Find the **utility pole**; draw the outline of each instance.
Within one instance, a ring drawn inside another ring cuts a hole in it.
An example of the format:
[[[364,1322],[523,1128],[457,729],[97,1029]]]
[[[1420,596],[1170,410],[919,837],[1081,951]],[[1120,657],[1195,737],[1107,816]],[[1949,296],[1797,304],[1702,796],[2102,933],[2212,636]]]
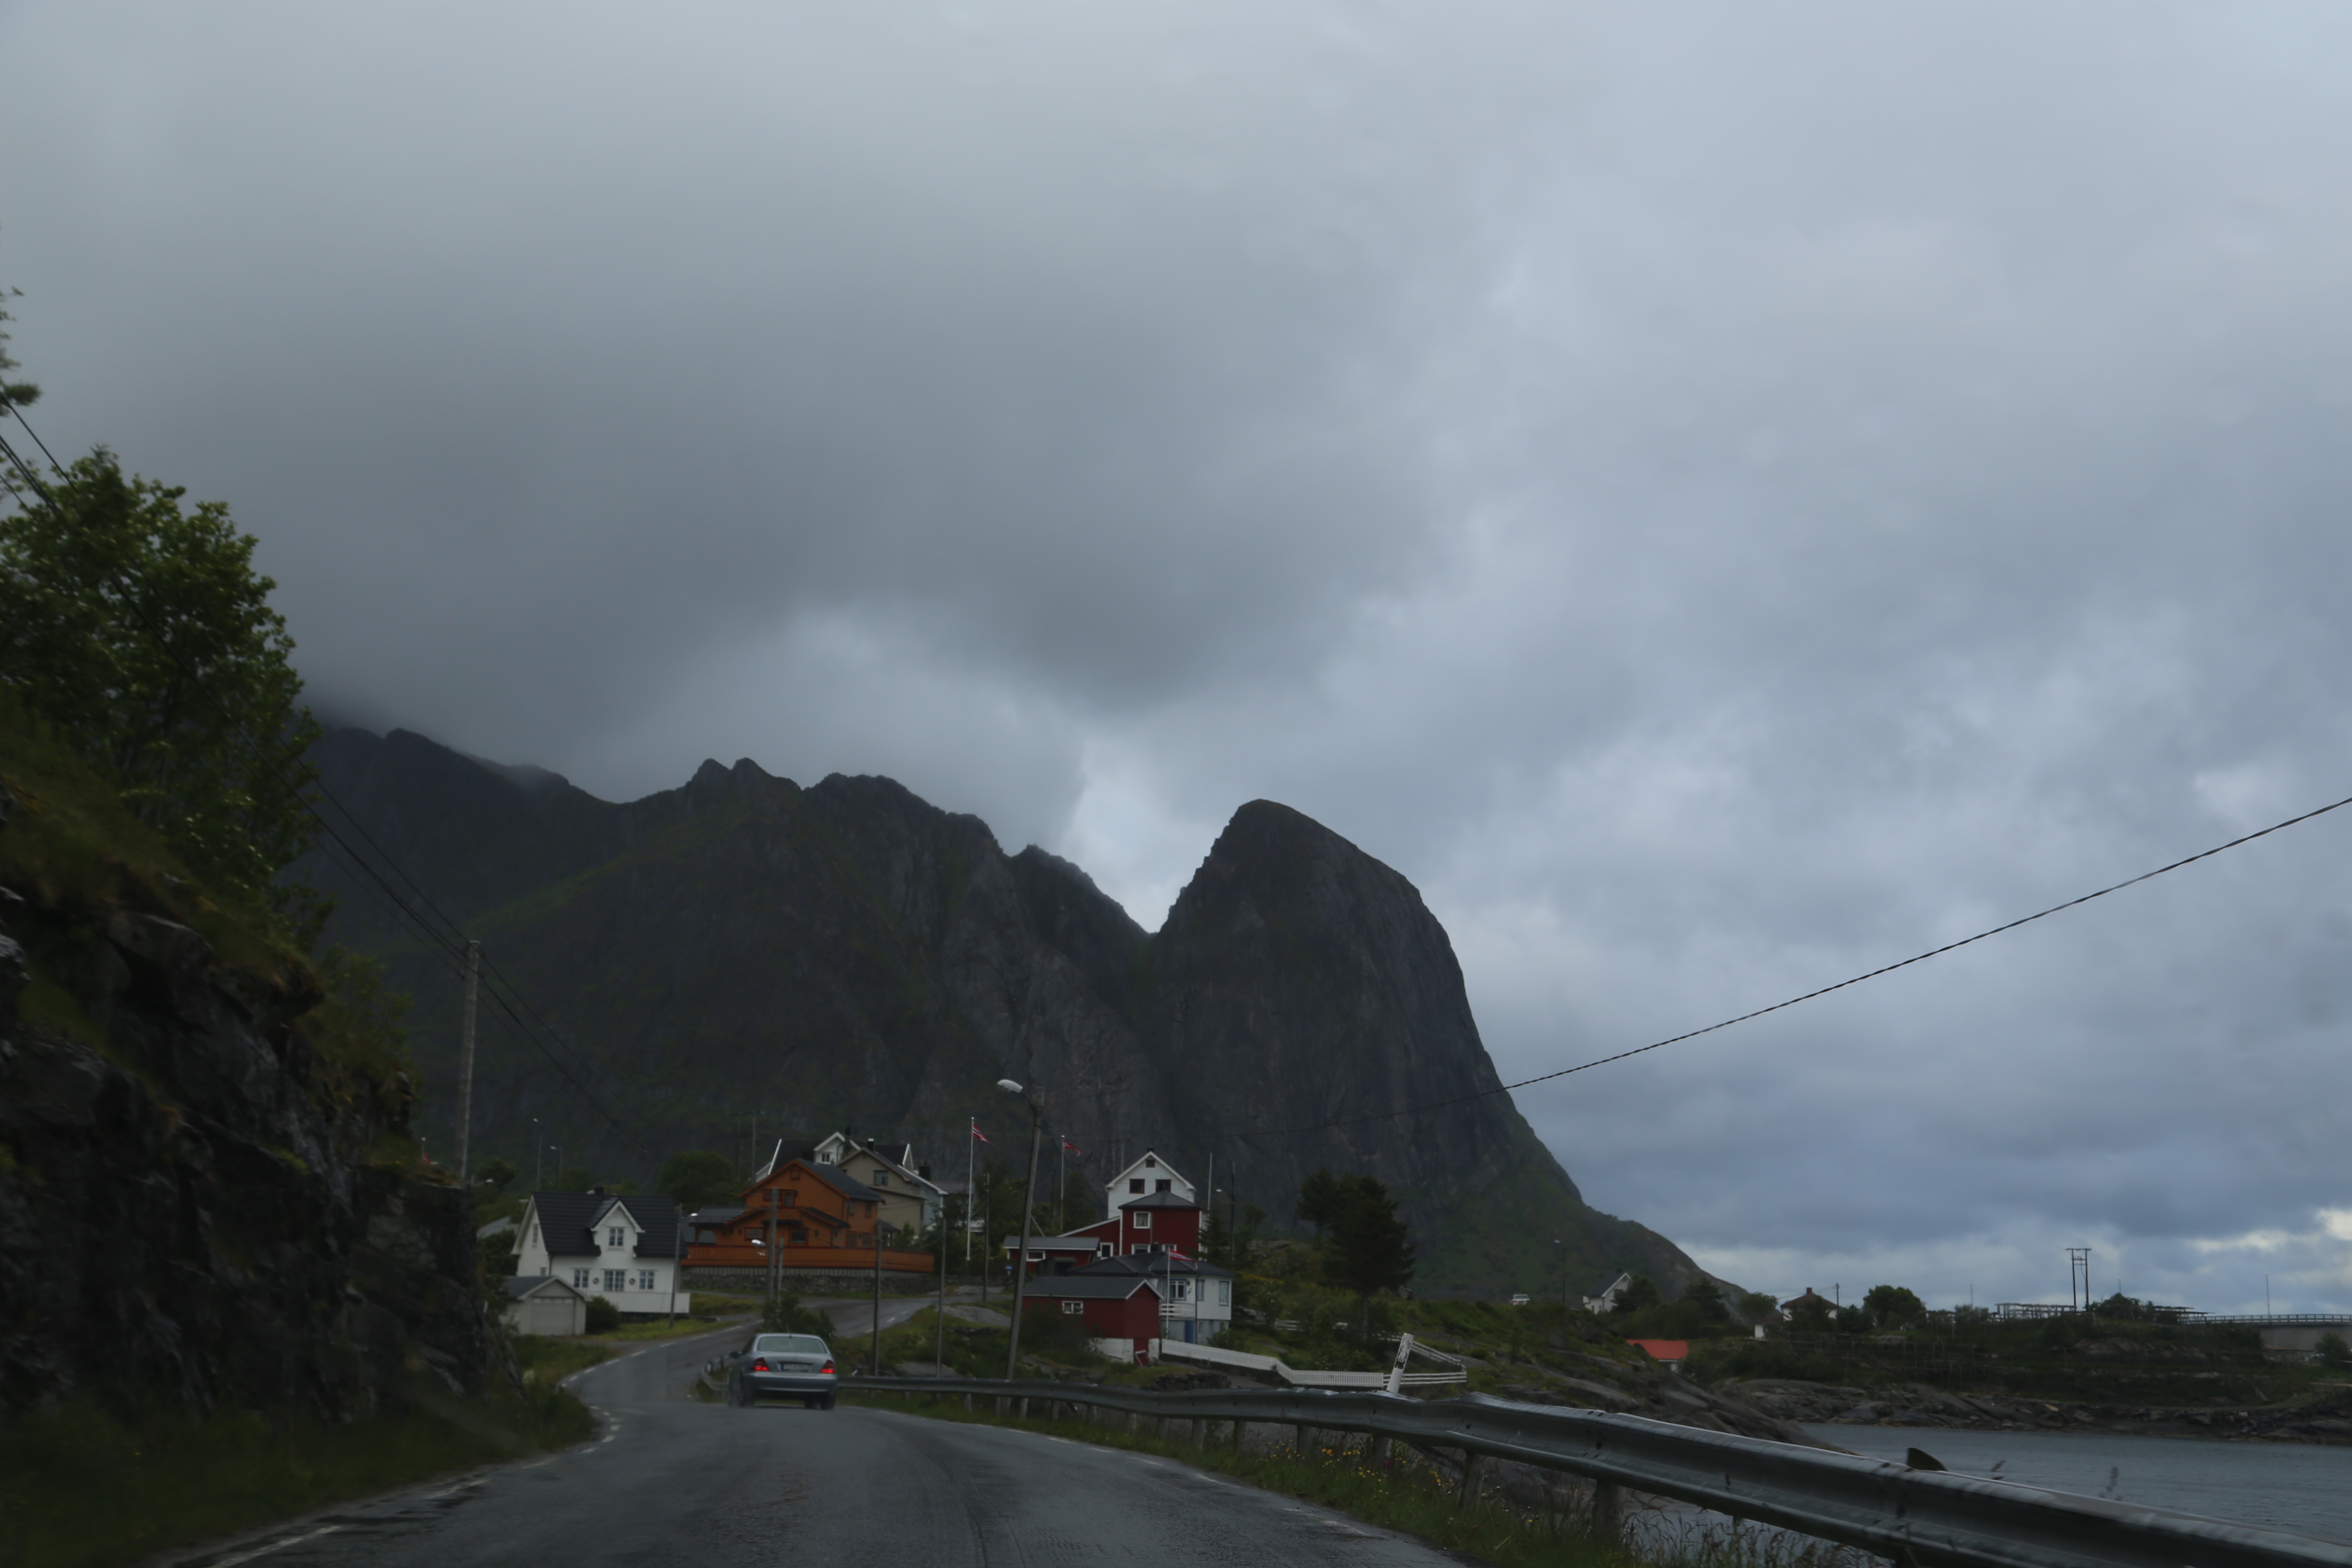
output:
[[[2067,1248],[2070,1264],[2070,1309],[2089,1312],[2092,1305],[2091,1258],[2093,1249],[2087,1247]]]
[[[875,1220],[874,1243],[872,1351],[873,1375],[879,1377],[881,1373],[881,1300],[883,1231],[880,1205],[878,1199],[873,1205]]]
[[[469,939],[467,944],[467,966],[461,1034],[456,1152],[456,1163],[460,1183],[469,1187],[469,1132],[476,1040],[476,1021],[480,955],[479,942]]]
[[[1026,1100],[1033,1114],[1033,1137],[1028,1170],[1028,1185],[1023,1195],[1023,1215],[1020,1247],[1013,1263],[1014,1291],[1006,1375],[1007,1382],[1015,1377],[1025,1290],[1027,1255],[1034,1213],[1034,1186],[1037,1172],[1042,1134],[1042,1103],[1033,1096],[1023,1094],[1023,1086],[1008,1079],[999,1081],[998,1087]]]

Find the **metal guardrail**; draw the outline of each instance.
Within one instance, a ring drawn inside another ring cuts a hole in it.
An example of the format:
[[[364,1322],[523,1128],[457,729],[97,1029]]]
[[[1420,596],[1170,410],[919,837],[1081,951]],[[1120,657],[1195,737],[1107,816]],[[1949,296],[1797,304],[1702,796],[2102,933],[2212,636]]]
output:
[[[1475,1394],[1438,1402],[1383,1394],[1299,1390],[1150,1391],[1038,1380],[844,1377],[844,1392],[961,1395],[1080,1406],[1154,1419],[1232,1424],[1234,1441],[1252,1422],[1353,1433],[1466,1454],[1465,1489],[1475,1488],[1480,1458],[1505,1459],[1582,1476],[1597,1482],[1595,1519],[1605,1529],[1617,1516],[1619,1488],[1630,1488],[1932,1568],[2352,1568],[2352,1546],[2297,1533],[1699,1429],[1629,1415],[1527,1405]]]

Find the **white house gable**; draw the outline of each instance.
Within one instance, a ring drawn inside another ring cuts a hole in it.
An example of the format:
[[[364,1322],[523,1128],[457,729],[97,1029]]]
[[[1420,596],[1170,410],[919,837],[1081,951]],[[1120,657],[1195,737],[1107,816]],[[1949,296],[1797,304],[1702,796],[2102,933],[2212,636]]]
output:
[[[1196,1201],[1195,1187],[1153,1150],[1148,1149],[1142,1156],[1107,1183],[1107,1217],[1117,1219],[1121,1205],[1135,1198],[1157,1193],[1171,1193],[1188,1201]]]

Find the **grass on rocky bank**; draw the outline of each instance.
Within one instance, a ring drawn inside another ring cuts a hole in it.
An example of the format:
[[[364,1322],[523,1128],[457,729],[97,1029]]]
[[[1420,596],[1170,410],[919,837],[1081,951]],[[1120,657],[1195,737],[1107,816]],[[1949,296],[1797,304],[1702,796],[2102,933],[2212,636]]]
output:
[[[204,1416],[159,1412],[127,1419],[86,1402],[20,1415],[0,1428],[0,1568],[106,1568],[373,1493],[578,1442],[593,1429],[593,1416],[581,1402],[555,1384],[574,1357],[541,1357],[527,1368],[525,1391],[464,1402],[420,1388],[404,1413],[344,1425],[305,1415],[222,1409]],[[610,1355],[600,1349],[583,1366]]]

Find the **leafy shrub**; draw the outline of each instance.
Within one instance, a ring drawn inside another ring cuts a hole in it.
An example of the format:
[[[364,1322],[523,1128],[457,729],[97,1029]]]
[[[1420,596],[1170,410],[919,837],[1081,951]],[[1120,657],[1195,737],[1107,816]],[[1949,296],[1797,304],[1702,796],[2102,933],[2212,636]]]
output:
[[[2325,1363],[2333,1366],[2352,1365],[2352,1348],[2342,1335],[2330,1331],[2320,1336],[2315,1346],[2320,1360]]]
[[[618,1330],[622,1323],[617,1307],[603,1295],[596,1295],[588,1300],[585,1312],[585,1331],[592,1333],[608,1332]]]
[[[810,1334],[829,1340],[835,1331],[832,1319],[821,1310],[802,1306],[797,1296],[790,1293],[780,1293],[766,1299],[762,1305],[761,1328],[770,1332]]]

